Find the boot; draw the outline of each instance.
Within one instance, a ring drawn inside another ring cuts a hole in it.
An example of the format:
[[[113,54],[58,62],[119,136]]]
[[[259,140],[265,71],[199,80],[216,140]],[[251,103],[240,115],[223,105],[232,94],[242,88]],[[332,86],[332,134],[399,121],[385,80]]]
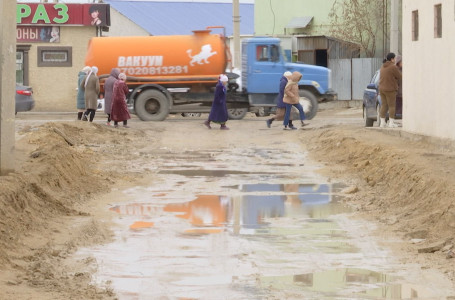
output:
[[[274,120],[273,118],[266,120],[267,127],[270,128],[271,128],[271,125]]]
[[[210,120],[206,120],[204,123],[205,126],[209,129],[211,129],[210,122]]]
[[[78,112],[78,116],[77,119],[80,120],[82,119],[83,112]]]
[[[385,128],[386,127],[386,123],[385,118],[380,118],[380,126],[381,128]]]
[[[395,123],[395,119],[390,118],[389,121],[388,127],[391,128],[396,128],[399,126],[397,125],[399,124]]]
[[[289,123],[288,127],[289,125],[289,129],[294,130],[298,129],[293,125],[292,120],[290,120]]]

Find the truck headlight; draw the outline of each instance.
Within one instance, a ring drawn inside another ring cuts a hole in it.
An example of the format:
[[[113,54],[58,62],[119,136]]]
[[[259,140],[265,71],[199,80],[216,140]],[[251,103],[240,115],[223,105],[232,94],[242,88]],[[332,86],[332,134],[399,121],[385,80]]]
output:
[[[314,81],[312,81],[312,85],[317,88],[321,87],[320,86],[318,82]]]

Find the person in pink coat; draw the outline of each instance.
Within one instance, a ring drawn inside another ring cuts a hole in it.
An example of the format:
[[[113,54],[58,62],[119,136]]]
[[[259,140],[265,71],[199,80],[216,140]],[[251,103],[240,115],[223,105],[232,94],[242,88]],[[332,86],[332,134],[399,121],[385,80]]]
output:
[[[111,118],[114,122],[114,127],[118,128],[118,122],[123,122],[123,128],[129,128],[127,122],[131,117],[126,104],[126,97],[129,91],[128,87],[126,83],[126,76],[123,72],[118,75],[118,80],[114,84],[112,97]]]

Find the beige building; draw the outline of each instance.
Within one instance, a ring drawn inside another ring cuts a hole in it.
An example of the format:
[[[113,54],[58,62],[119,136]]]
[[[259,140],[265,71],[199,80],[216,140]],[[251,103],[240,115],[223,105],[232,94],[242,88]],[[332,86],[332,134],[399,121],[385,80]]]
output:
[[[91,37],[96,36],[96,29],[93,27],[84,26],[76,27],[66,27],[60,26],[60,42],[51,44],[47,43],[17,43],[17,64],[24,66],[19,68],[23,68],[23,73],[25,78],[24,84],[32,86],[34,92],[35,106],[34,111],[56,111],[61,112],[72,111],[76,111],[77,77],[78,73],[84,66],[85,55],[88,42]],[[66,63],[58,64],[50,62],[46,63],[41,59],[43,55],[46,55],[46,51],[51,51],[57,54],[68,55],[70,62]]]
[[[403,115],[403,130],[410,132],[430,136],[455,140],[454,120],[455,116],[455,103],[453,94],[455,61],[455,0],[403,0]]]
[[[16,34],[17,45],[16,54],[16,82],[21,84],[28,85],[33,88],[35,103],[34,111],[65,112],[76,111],[77,80],[79,71],[84,67],[85,56],[88,43],[91,38],[104,33],[101,28],[106,29],[110,22],[109,5],[99,4],[31,3],[18,3],[17,17],[19,21],[17,25]],[[91,11],[96,4],[97,8],[104,11],[100,14],[106,18],[99,26],[92,26]]]

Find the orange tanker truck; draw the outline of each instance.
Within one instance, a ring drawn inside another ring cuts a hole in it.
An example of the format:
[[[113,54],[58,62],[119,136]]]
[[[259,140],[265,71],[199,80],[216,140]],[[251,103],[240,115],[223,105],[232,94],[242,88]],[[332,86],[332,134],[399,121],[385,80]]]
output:
[[[272,107],[276,105],[275,101],[278,91],[280,78],[285,71],[300,71],[304,76],[299,83],[301,100],[307,102],[307,119],[315,117],[319,101],[336,99],[336,95],[331,89],[331,71],[323,67],[285,62],[285,58],[281,55],[280,40],[276,38],[255,37],[244,40],[242,44],[242,68],[240,74],[226,72],[230,56],[223,34],[212,34],[210,30],[193,31],[194,35],[125,37],[95,37],[90,40],[85,61],[86,65],[98,67],[100,79],[106,78],[110,73],[112,68],[118,68],[127,75],[127,84],[131,91],[127,100],[130,111],[145,121],[160,121],[165,119],[169,113],[209,112],[213,98],[213,92],[220,73],[227,73],[229,80],[227,102],[230,119],[242,119],[251,107]]]

